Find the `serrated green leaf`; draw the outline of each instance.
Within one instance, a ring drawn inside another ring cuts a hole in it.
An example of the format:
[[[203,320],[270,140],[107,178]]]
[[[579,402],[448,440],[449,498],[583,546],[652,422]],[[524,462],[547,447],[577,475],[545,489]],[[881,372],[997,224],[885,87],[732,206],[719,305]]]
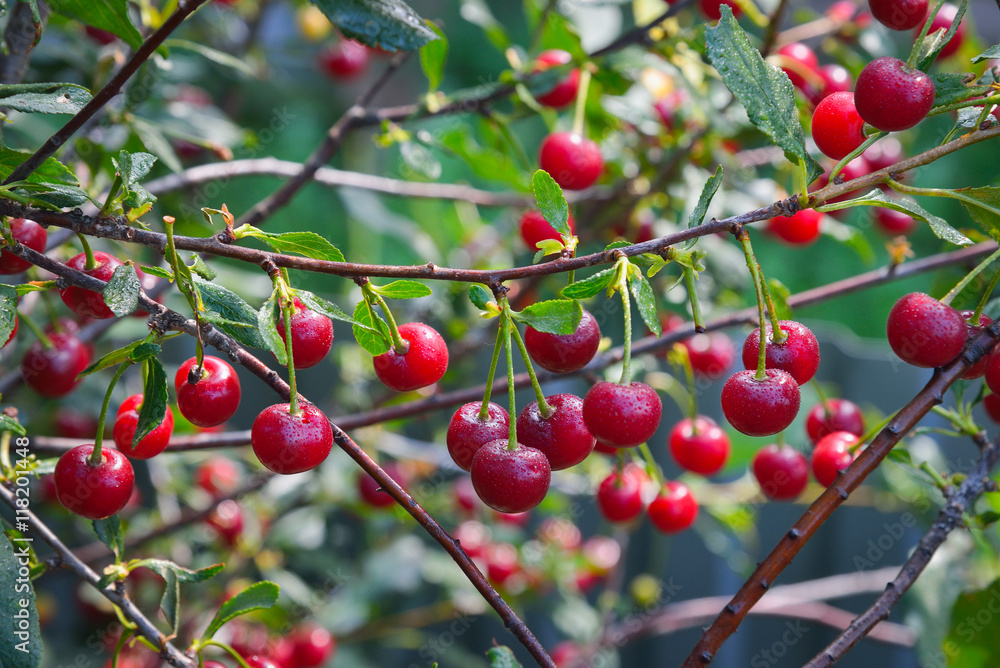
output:
[[[356,40],[369,47],[392,51],[414,51],[439,37],[418,14],[402,0],[309,0],[319,8],[344,36]]]
[[[298,231],[279,233],[270,233],[245,224],[236,230],[237,238],[249,236],[259,239],[280,253],[295,254],[314,259],[333,262],[345,262],[344,255],[329,240],[313,232],[305,231]]]
[[[691,212],[688,223],[689,228],[695,227],[701,225],[711,202],[722,183],[723,179],[723,166],[719,165],[714,175],[710,177],[704,185],[698,201],[693,211]]]
[[[796,108],[792,83],[782,70],[764,61],[758,49],[754,47],[740,25],[733,17],[732,10],[723,4],[721,19],[716,26],[706,30],[706,54],[726,85],[746,108],[750,121],[784,151],[790,161],[806,165],[810,182],[823,174],[823,168],[807,153],[804,134]]]
[[[16,435],[21,436],[26,435],[26,429],[20,424],[16,418],[5,414],[0,414],[0,432],[10,432]]]
[[[584,299],[595,296],[604,290],[610,284],[614,277],[614,268],[603,270],[585,279],[573,283],[563,288],[560,294],[570,299]]]
[[[27,559],[28,552],[27,543],[19,542],[16,549],[9,539],[5,534],[0,539],[0,613],[5,621],[0,627],[0,664],[6,668],[36,668],[42,663],[42,639],[39,626],[34,588],[30,580],[19,579],[20,559]],[[20,620],[24,620],[26,629],[19,629]]]
[[[372,286],[375,291],[384,297],[396,299],[411,299],[429,296],[433,293],[429,287],[419,282],[410,280],[397,280],[383,286]]]
[[[131,444],[133,448],[162,423],[166,414],[168,398],[167,377],[162,363],[156,357],[150,357],[143,362],[146,366],[146,379],[144,384],[142,405],[139,411],[137,426]]]
[[[972,218],[995,240],[1000,239],[1000,188],[992,187],[984,187],[980,188],[967,188],[953,191],[953,195],[963,203]]]
[[[968,0],[961,0],[958,4],[956,15],[951,26],[942,34],[940,30],[927,36],[922,44],[915,44],[914,49],[920,49],[921,56],[917,64],[917,69],[926,72],[933,64],[941,51],[956,33],[967,10]]]
[[[487,310],[489,304],[493,299],[492,293],[483,286],[478,284],[474,284],[469,287],[468,294],[470,300],[475,306],[481,310]]]
[[[142,42],[142,36],[130,21],[126,0],[48,0],[54,12],[80,21],[85,24],[104,30],[120,37],[133,49],[138,49]]]
[[[442,31],[431,22],[427,22],[427,26],[435,33],[438,38],[429,42],[420,48],[420,60],[422,69],[428,80],[428,92],[432,93],[437,90],[441,82],[448,53],[449,45],[446,37]]]
[[[864,195],[847,201],[828,204],[816,208],[817,211],[827,212],[859,206],[878,206],[888,208],[907,213],[917,219],[928,223],[935,235],[941,239],[957,245],[971,245],[972,241],[941,218],[929,213],[918,204],[911,199],[889,197],[878,188]]]
[[[614,241],[605,246],[604,251],[606,253],[612,250],[621,248],[625,248],[633,245],[632,242],[623,239],[618,240]]]
[[[124,194],[122,198],[125,211],[142,207],[156,201],[156,198],[138,183],[149,173],[157,158],[153,155],[141,152],[131,153],[122,150],[113,161],[117,174],[121,177]]]
[[[491,648],[487,652],[487,657],[490,663],[490,668],[523,668],[521,663],[517,661],[516,657],[511,649],[505,646],[496,646]]]
[[[280,365],[286,366],[288,362],[285,345],[285,339],[278,333],[276,325],[279,309],[277,290],[274,291],[258,312],[257,323],[261,337],[266,344],[265,349],[270,350],[275,356]]]
[[[118,515],[112,515],[111,517],[100,520],[95,520],[91,523],[98,537],[116,557],[116,561],[121,559],[124,552],[124,535]]]
[[[6,342],[10,337],[15,327],[18,302],[18,292],[16,287],[7,285],[0,285],[0,342]]]
[[[116,268],[111,278],[104,287],[103,294],[104,302],[115,315],[120,317],[131,313],[137,309],[140,286],[135,269],[132,265],[124,265]]]
[[[208,640],[228,621],[238,616],[255,610],[270,608],[277,602],[279,593],[278,585],[268,580],[255,583],[229,599],[222,605],[207,628],[201,639]]]
[[[82,86],[68,83],[36,83],[30,84],[0,85],[0,104],[5,107],[25,113],[60,114],[77,114],[92,98],[90,92]]]
[[[538,302],[530,305],[521,311],[513,314],[514,319],[527,325],[540,332],[559,335],[569,335],[575,332],[582,316],[582,308],[577,301],[569,299]]]
[[[373,313],[366,301],[362,300],[356,307],[353,316],[356,323],[353,328],[353,335],[361,347],[374,356],[380,355],[388,351],[391,346],[391,340],[381,333],[382,326],[386,326],[381,317]],[[375,321],[371,320],[374,314]]]
[[[994,45],[982,53],[972,58],[972,63],[976,64],[987,60],[996,59],[1000,59],[1000,45]]]
[[[221,330],[243,345],[259,349],[268,349],[258,330],[257,311],[233,292],[214,283],[195,278],[194,282],[200,293],[206,310],[205,319],[214,324]]]
[[[966,73],[933,73],[929,75],[935,87],[935,94],[934,107],[946,106],[969,98],[975,95],[980,95],[989,90],[989,86],[980,86],[970,87],[966,81],[974,80],[974,76]]]
[[[53,184],[69,186],[80,186],[73,172],[63,164],[53,158],[49,158],[26,180],[30,183],[39,184]],[[5,179],[10,176],[14,169],[27,159],[32,153],[5,148],[0,148],[0,178]]]
[[[218,274],[202,260],[200,256],[196,254],[191,254],[191,264],[188,266],[191,271],[207,281],[211,281],[215,279]]]
[[[539,168],[532,177],[532,188],[538,210],[554,230],[564,237],[569,237],[572,233],[568,224],[569,211],[567,202],[563,193],[562,189],[549,173]]]
[[[630,291],[636,302],[640,315],[651,332],[658,337],[662,335],[662,327],[657,313],[655,296],[649,282],[641,272],[629,272],[628,279]]]

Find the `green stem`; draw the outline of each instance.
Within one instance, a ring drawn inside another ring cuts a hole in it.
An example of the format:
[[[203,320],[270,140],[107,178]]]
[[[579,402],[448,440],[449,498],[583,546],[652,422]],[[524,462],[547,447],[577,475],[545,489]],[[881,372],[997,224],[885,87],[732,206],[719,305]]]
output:
[[[82,246],[86,257],[85,269],[89,271],[95,269],[98,265],[93,252],[85,236],[80,233],[76,233]]]
[[[954,287],[940,300],[944,304],[951,304],[955,297],[963,291],[978,275],[998,258],[1000,258],[1000,250],[997,250],[978,265],[971,271]]]
[[[405,355],[409,348],[409,342],[403,339],[400,334],[395,320],[385,300],[369,282],[364,285],[363,290],[368,297],[381,308],[389,327],[394,349],[397,354],[401,355]]]
[[[694,423],[695,419],[698,415],[697,404],[697,391],[693,369],[687,347],[677,344],[674,349],[681,359],[689,395],[688,416],[692,421],[692,428],[695,429]]]
[[[284,324],[286,353],[289,381],[288,379],[290,395],[289,410],[289,414],[293,416],[299,416],[301,412],[299,405],[296,381],[296,376],[293,352],[292,329],[292,323],[293,309],[291,300],[282,297],[281,302],[281,311]]]
[[[759,263],[754,257],[755,265],[759,278],[768,314],[772,327],[772,341],[777,344],[782,344],[787,340],[788,336],[787,332],[780,327],[780,321],[777,315],[766,278]]]
[[[984,292],[972,316],[968,321],[976,326],[979,326],[980,317],[1000,278],[1000,271],[997,271]]]
[[[199,301],[194,292],[193,282],[189,285],[186,278],[190,276],[190,272],[186,266],[181,270],[181,262],[176,250],[174,235],[174,219],[170,217],[164,217],[166,241],[165,259],[173,272],[178,289],[183,294],[191,309],[197,323],[196,346],[196,358],[197,368],[202,369],[204,356],[204,347],[201,335],[201,309],[199,309]]]
[[[530,381],[535,394],[540,413],[543,419],[548,419],[554,414],[554,410],[547,402],[535,372],[528,352],[522,338],[516,325],[512,323],[512,330],[515,341],[519,349],[528,372]],[[510,308],[505,299],[502,301],[504,308]]]
[[[847,165],[866,150],[877,141],[888,134],[886,131],[879,131],[870,136],[859,146],[836,164],[830,174],[829,179],[829,183],[834,183],[836,178]]]
[[[647,443],[644,442],[639,445],[639,449],[650,473],[652,478],[657,483],[658,488],[662,489],[664,485],[664,480],[661,472],[651,452]]]
[[[579,87],[575,104],[575,108],[573,128],[573,134],[582,135],[584,127],[586,100],[591,79],[591,74],[589,68],[584,64],[581,68],[581,74]]]
[[[567,273],[567,285],[570,285],[575,282],[575,270],[570,269]]]
[[[930,27],[933,21],[940,9],[944,4],[944,0],[940,0],[928,15],[919,33],[914,41],[913,46],[905,64],[907,68],[912,69],[916,67],[921,50],[921,45],[924,39],[927,35]]]
[[[509,409],[510,420],[509,421],[509,437],[508,450],[512,451],[517,449],[516,416],[515,380],[514,377],[513,356],[511,348],[511,335],[510,330],[512,326],[509,309],[504,309],[501,315],[507,366],[507,370]]]
[[[110,189],[106,200],[100,211],[100,216],[106,216],[111,211],[111,207],[122,185],[122,177],[117,173]]]
[[[767,316],[765,310],[765,299],[761,284],[762,282],[750,242],[749,236],[745,229],[740,231],[738,238],[743,248],[748,268],[751,274],[755,289],[758,306],[759,330],[759,347],[758,364],[755,379],[760,380],[766,379],[766,328]]]
[[[200,647],[215,646],[220,648],[229,653],[234,660],[243,668],[250,668],[242,656],[227,644],[212,639],[200,642]],[[200,655],[200,649],[199,651],[199,657]]]
[[[807,163],[804,159],[801,158],[797,160],[796,180],[798,181],[798,189],[800,196],[806,200],[808,200],[808,189],[809,183]]]
[[[481,421],[486,421],[489,417],[489,405],[494,382],[495,372],[498,364],[499,356],[503,343],[503,329],[501,325],[498,329],[487,379],[481,408],[478,416]]]
[[[45,349],[49,350],[55,347],[51,339],[39,326],[33,319],[33,318],[23,313],[18,313],[19,321],[27,326],[32,331],[42,344]]]
[[[113,391],[117,383],[127,369],[131,366],[131,362],[126,361],[119,366],[112,378],[106,391],[98,421],[98,428],[95,437],[93,452],[89,458],[88,462],[90,466],[97,466],[101,464],[103,459],[102,450],[102,445],[105,428],[105,423]]]
[[[0,466],[2,466],[3,472],[5,477],[10,474],[17,475],[12,464],[10,456],[10,443],[12,432],[6,431],[0,434]]]
[[[983,105],[985,113],[989,113],[989,108],[991,105],[1000,104],[1000,94],[994,94],[978,99],[969,99],[947,105],[936,107],[928,113],[928,117],[951,112],[964,108]],[[984,116],[980,121],[985,120]]]
[[[623,370],[619,384],[627,386],[631,384],[631,347],[632,341],[631,310],[631,306],[627,283],[628,259],[622,258],[619,262],[619,272],[617,288],[620,293],[623,302],[624,320]]]
[[[704,331],[704,322],[699,300],[696,291],[696,275],[695,270],[687,266],[682,266],[682,271],[689,296],[689,300],[692,310],[692,316],[696,331]]]
[[[881,421],[872,427],[861,436],[859,440],[859,444],[864,444],[868,442],[886,427],[895,417],[897,413],[892,413]]]

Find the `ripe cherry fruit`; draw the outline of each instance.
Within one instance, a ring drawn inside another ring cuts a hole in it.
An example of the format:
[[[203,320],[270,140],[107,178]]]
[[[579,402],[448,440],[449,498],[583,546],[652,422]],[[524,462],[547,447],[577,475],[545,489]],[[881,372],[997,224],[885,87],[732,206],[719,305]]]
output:
[[[935,87],[930,77],[921,71],[908,68],[902,60],[888,56],[875,59],[866,66],[858,77],[855,87],[854,98],[857,111],[866,122],[882,131],[900,131],[914,126],[926,117],[932,106],[935,98]]]
[[[659,396],[648,384],[633,381],[629,386],[605,381],[594,384],[583,399],[582,414],[586,429],[597,439],[606,445],[619,448],[632,447],[648,441],[652,437],[660,423],[662,406]]]
[[[963,319],[967,322],[968,330],[968,340],[972,340],[985,328],[993,323],[993,319],[984,314],[980,314],[978,325],[974,325],[968,322],[973,315],[973,310],[963,310],[959,312]],[[991,348],[974,364],[962,375],[962,379],[973,380],[983,377],[985,373],[989,358],[989,353],[993,351]]]
[[[684,531],[694,523],[698,513],[698,503],[688,487],[681,482],[672,481],[665,483],[664,487],[657,496],[649,505],[647,512],[653,525],[662,532],[670,534]]]
[[[77,314],[87,317],[98,319],[108,319],[116,316],[105,303],[102,293],[74,286],[68,286],[60,291],[60,295],[64,303]],[[66,262],[67,266],[82,272],[92,277],[106,282],[110,280],[116,268],[122,266],[122,262],[117,258],[107,253],[101,252],[93,252],[94,257],[98,265],[90,270],[86,268],[87,257],[85,253],[80,253]]]
[[[102,461],[95,466],[88,461],[94,449],[93,443],[74,447],[62,455],[55,466],[54,477],[57,498],[64,507],[76,514],[92,520],[104,519],[119,512],[128,502],[134,490],[134,471],[126,455],[113,449],[101,448]]]
[[[708,380],[718,380],[726,375],[736,358],[736,350],[733,342],[728,335],[721,332],[712,332],[704,334],[697,334],[680,342],[687,350],[694,374],[700,378]]]
[[[686,418],[677,423],[671,431],[668,440],[670,450],[678,465],[686,470],[706,476],[714,475],[724,468],[730,454],[730,441],[724,431],[710,417],[698,416],[693,419]]]
[[[812,454],[811,463],[813,474],[816,480],[825,487],[829,487],[835,480],[840,471],[845,470],[853,461],[855,456],[852,450],[859,442],[859,438],[853,434],[846,432],[835,432],[826,436],[817,443]]]
[[[538,250],[537,243],[546,240],[560,240],[561,236],[544,217],[538,210],[528,210],[522,215],[519,225],[520,234],[525,246],[534,252]],[[575,234],[575,222],[572,215],[568,215],[567,223],[571,233]]]
[[[229,546],[235,546],[243,532],[244,526],[244,518],[242,506],[236,500],[228,499],[221,502],[205,521],[219,536]]]
[[[544,369],[557,373],[567,373],[583,368],[592,360],[598,349],[602,337],[596,320],[587,310],[583,310],[579,324],[573,334],[561,335],[539,332],[529,325],[526,329],[524,340],[526,348],[532,360]]]
[[[809,78],[818,70],[819,65],[815,52],[806,44],[799,42],[793,42],[784,45],[775,50],[775,54],[781,57],[781,68],[789,78],[796,88],[803,90],[807,87]]]
[[[721,398],[722,410],[729,423],[740,432],[750,436],[767,436],[780,432],[789,426],[798,412],[800,403],[800,394],[798,385],[790,374],[780,369],[767,369],[764,379],[758,380],[755,376],[755,371],[749,370],[740,371],[730,377],[723,388]]]
[[[848,92],[852,90],[854,83],[853,77],[846,68],[838,64],[828,64],[821,67],[816,71],[823,83],[821,90],[811,87],[806,90],[806,97],[811,101],[813,105],[817,105],[824,99],[835,93],[842,92]]]
[[[593,450],[596,442],[594,437],[586,428],[582,414],[583,401],[577,396],[570,394],[556,394],[545,399],[554,412],[547,418],[542,416],[537,402],[533,402],[526,406],[518,416],[516,427],[519,441],[525,446],[539,450],[546,456],[552,470],[562,470],[582,462]]]
[[[810,329],[795,321],[783,320],[779,322],[779,329],[788,336],[781,344],[774,342],[773,331],[770,322],[765,325],[767,341],[765,354],[766,358],[765,364],[766,368],[780,369],[789,372],[800,386],[812,379],[818,368],[820,361],[819,344]],[[747,336],[742,351],[742,359],[745,369],[756,370],[758,361],[760,333],[759,328],[755,328]]]
[[[825,97],[817,106],[812,117],[812,135],[818,147],[825,155],[836,160],[840,160],[859,147],[866,139],[863,131],[864,121],[858,113],[854,101],[854,94],[850,92],[838,92]]]
[[[932,368],[941,366],[955,359],[963,350],[968,334],[968,325],[957,310],[924,293],[910,293],[900,298],[889,312],[886,329],[888,341],[892,349],[903,361],[918,367]]]
[[[771,444],[758,451],[752,462],[752,470],[764,495],[771,500],[781,501],[792,500],[798,497],[805,488],[808,481],[809,465],[804,455],[788,445]]]
[[[41,253],[45,252],[47,241],[47,232],[42,226],[33,221],[25,219],[11,219],[9,223],[12,235],[15,240],[34,251]],[[0,274],[7,275],[20,273],[33,266],[30,262],[19,257],[4,249],[0,254]]]
[[[131,458],[136,459],[149,459],[161,453],[167,446],[172,435],[174,424],[174,419],[170,406],[166,407],[166,413],[160,424],[138,443],[133,445],[134,436],[138,426],[139,414],[143,401],[143,393],[129,396],[119,407],[113,427],[113,438],[117,448]]]
[[[406,323],[398,327],[399,335],[408,345],[407,351],[400,353],[392,346],[387,352],[375,357],[373,361],[376,376],[389,388],[400,392],[418,389],[434,384],[443,377],[448,365],[449,356],[447,346],[438,332],[426,324],[418,323]]]
[[[393,505],[396,501],[389,493],[384,491],[376,480],[363,471],[358,478],[358,489],[361,499],[370,506],[377,508],[385,508]],[[402,487],[406,487],[408,483],[407,477],[399,467],[394,462],[385,462],[380,465],[387,475]]]
[[[188,382],[197,363],[197,358],[191,358],[181,365],[175,377],[175,388],[177,393],[178,407],[182,415],[195,425],[202,427],[210,427],[221,424],[233,416],[240,402],[241,390],[238,378],[233,368],[226,361],[210,356],[204,356],[202,374],[193,378],[197,381],[194,385]]]
[[[731,8],[733,13],[734,17],[740,17],[742,10],[735,0],[700,0],[700,8],[703,14],[710,20],[718,20],[722,17],[721,6],[725,5]]]
[[[362,74],[369,64],[370,56],[368,48],[357,42],[343,38],[340,42],[321,51],[318,58],[319,67],[329,76],[335,80],[346,80],[354,78]]]
[[[305,668],[314,668],[326,664],[336,652],[336,640],[329,631],[315,624],[306,624],[295,630],[292,635],[292,640],[294,647],[294,665]]]
[[[806,432],[811,442],[815,444],[828,434],[839,431],[848,432],[860,437],[864,432],[865,426],[864,417],[859,407],[847,399],[833,398],[817,404],[809,411],[806,421]]]
[[[329,454],[333,444],[333,435],[329,420],[318,408],[310,404],[300,404],[298,414],[292,414],[289,403],[270,405],[258,415],[251,428],[251,441],[254,452],[264,466],[275,473],[284,474],[300,473],[314,468],[324,461]]]
[[[642,482],[639,477],[631,474],[627,471],[615,470],[604,479],[599,486],[596,495],[597,504],[602,514],[609,522],[618,523],[630,521],[639,515],[643,508],[641,489]]]
[[[293,359],[296,369],[308,368],[314,366],[324,359],[329,352],[333,341],[334,335],[332,323],[330,319],[308,308],[296,297],[293,302],[292,313],[292,341]],[[277,331],[283,342],[285,339],[284,317],[280,317],[276,325]]]
[[[225,496],[235,490],[240,480],[240,469],[230,458],[222,456],[213,456],[199,465],[194,473],[194,481],[196,485],[214,497]]]
[[[562,188],[572,190],[583,190],[594,184],[603,172],[604,162],[598,144],[573,132],[557,132],[547,136],[541,145],[539,155],[540,168],[549,173]]]
[[[927,15],[928,5],[928,0],[869,0],[869,8],[873,17],[889,29],[902,31],[911,29],[922,24]]]
[[[541,451],[519,444],[512,450],[508,449],[509,439],[498,439],[483,446],[475,455],[470,472],[472,481],[477,494],[485,504],[502,513],[522,513],[534,508],[543,500],[548,490],[551,478],[551,468],[548,460]]]
[[[766,230],[790,245],[806,245],[812,243],[820,236],[822,219],[824,214],[813,209],[803,209],[789,216],[780,216],[769,219]]]
[[[447,448],[455,464],[465,471],[469,471],[476,452],[486,443],[506,437],[509,433],[509,416],[506,410],[493,402],[488,403],[486,419],[480,419],[481,402],[477,401],[464,404],[453,414],[448,427],[446,437]]]
[[[580,70],[574,68],[552,88],[548,92],[535,96],[536,101],[543,105],[555,108],[563,107],[573,102],[577,95],[580,79]],[[550,68],[569,64],[572,60],[571,54],[565,50],[554,49],[541,52],[535,60],[533,71],[538,72],[544,71]]]
[[[21,362],[21,375],[26,384],[44,397],[55,398],[64,396],[72,391],[81,382],[76,376],[90,365],[91,355],[89,348],[72,333],[64,332],[48,334],[53,347],[47,349],[41,341],[34,342],[26,352]]]

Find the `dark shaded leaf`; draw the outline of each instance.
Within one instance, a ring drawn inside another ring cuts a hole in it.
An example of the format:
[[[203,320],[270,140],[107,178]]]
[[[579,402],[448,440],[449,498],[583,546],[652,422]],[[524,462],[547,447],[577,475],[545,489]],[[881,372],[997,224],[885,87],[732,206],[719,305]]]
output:
[[[274,354],[279,364],[285,366],[288,362],[284,338],[278,333],[276,325],[279,312],[279,308],[277,291],[274,291],[258,312],[257,325],[261,336],[266,344],[265,348]]]
[[[318,6],[343,35],[371,47],[391,51],[413,51],[438,38],[436,34],[418,14],[402,0],[309,0]]]
[[[913,48],[919,48],[921,55],[916,68],[926,72],[934,63],[941,51],[956,33],[967,10],[968,0],[960,0],[954,20],[951,26],[945,32],[939,31],[928,35],[922,44],[915,44]]]
[[[129,18],[126,0],[49,0],[49,4],[56,13],[78,20],[85,24],[104,30],[120,37],[133,49],[137,49],[142,43],[142,37]]]
[[[232,291],[215,284],[196,278],[194,282],[200,293],[206,309],[205,319],[214,324],[221,330],[243,345],[260,349],[268,349],[258,330],[257,311]]]
[[[67,83],[39,83],[31,84],[0,85],[0,105],[25,113],[60,114],[77,114],[92,98],[90,92],[81,86]]]
[[[948,668],[993,668],[1000,665],[1000,616],[992,612],[996,607],[996,602],[1000,597],[1000,580],[994,580],[988,587],[980,591],[969,592],[959,595],[952,608],[948,632],[943,645],[948,648]]]
[[[994,45],[971,60],[974,64],[993,59],[1000,59],[1000,45]]]
[[[92,522],[93,527],[99,539],[115,554],[116,558],[120,560],[124,552],[124,536],[120,520],[117,514],[102,520],[96,520]]]
[[[15,287],[8,285],[0,285],[0,342],[6,342],[9,338],[15,326],[18,301],[18,293]]]

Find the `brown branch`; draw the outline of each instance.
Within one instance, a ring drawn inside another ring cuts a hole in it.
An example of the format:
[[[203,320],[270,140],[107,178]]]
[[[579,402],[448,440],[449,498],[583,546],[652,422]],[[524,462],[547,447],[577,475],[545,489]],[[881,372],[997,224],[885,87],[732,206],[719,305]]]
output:
[[[28,67],[31,52],[41,35],[41,32],[52,10],[45,1],[39,0],[37,6],[41,24],[35,27],[30,4],[26,2],[19,2],[10,13],[4,32],[4,41],[7,46],[7,53],[0,56],[0,80],[4,84],[16,84],[22,81]]]
[[[940,404],[947,389],[1000,338],[1000,323],[995,323],[971,339],[960,357],[942,368],[936,369],[931,379],[912,401],[902,408],[881,432],[860,453],[856,459],[808,509],[757,568],[707,630],[682,665],[683,668],[694,668],[710,664],[726,639],[735,632],[752,607],[757,603],[805,544],[857,487],[874,471],[895,445],[935,406]]]
[[[115,588],[114,583],[102,588],[99,583],[101,577],[78,558],[73,553],[32,511],[23,508],[16,511],[22,516],[27,516],[31,528],[30,533],[37,535],[55,551],[61,565],[73,571],[80,577],[95,587],[102,595],[119,608],[124,616],[135,624],[139,633],[161,650],[160,654],[170,665],[188,668],[197,668],[198,662],[187,656],[171,644],[166,637],[135,605],[129,598]],[[0,485],[0,497],[10,508],[15,509],[16,501],[13,493],[5,485]]]
[[[991,484],[990,475],[1000,456],[1000,440],[986,445],[974,468],[950,498],[927,533],[919,542],[912,555],[899,571],[895,579],[886,585],[884,591],[868,609],[851,622],[850,626],[819,654],[807,663],[803,668],[825,668],[833,665],[863,638],[872,634],[873,630],[885,625],[891,611],[924,570],[937,550],[953,530],[963,525],[963,515]],[[985,434],[980,438],[985,441]]]
[[[31,174],[49,157],[68,141],[88,120],[96,114],[115,96],[119,93],[122,87],[138,70],[155,51],[179,25],[199,7],[209,0],[180,0],[176,11],[147,39],[124,65],[87,104],[41,146],[33,155],[16,167],[3,183],[8,184],[26,179]]]

